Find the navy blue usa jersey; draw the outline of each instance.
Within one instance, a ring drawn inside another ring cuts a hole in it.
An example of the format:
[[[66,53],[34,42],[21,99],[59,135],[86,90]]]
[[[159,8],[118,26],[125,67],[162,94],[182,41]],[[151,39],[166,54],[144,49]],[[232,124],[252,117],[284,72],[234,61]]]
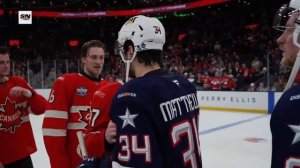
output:
[[[300,167],[300,85],[293,87],[284,93],[283,94],[280,99],[277,103],[272,115],[270,123],[272,135],[272,168],[291,168]]]
[[[155,70],[146,74],[142,77],[137,78],[126,83],[117,93],[113,101],[110,114],[112,120],[117,126],[117,142],[113,154],[113,167],[133,167],[144,168],[148,167],[159,168],[165,167],[166,168],[183,167],[202,168],[200,150],[200,146],[198,132],[198,126],[199,108],[196,91],[192,84],[188,80],[183,77],[159,70]]]

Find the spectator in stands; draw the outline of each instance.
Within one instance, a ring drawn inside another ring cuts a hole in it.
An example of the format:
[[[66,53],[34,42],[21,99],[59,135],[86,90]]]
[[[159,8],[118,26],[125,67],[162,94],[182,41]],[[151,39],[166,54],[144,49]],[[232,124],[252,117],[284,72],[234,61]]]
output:
[[[228,74],[227,71],[224,71],[223,73],[221,85],[221,89],[225,91],[234,91],[235,89],[235,81],[232,74]]]
[[[256,90],[259,91],[268,91],[264,84],[264,82],[259,82],[258,86]]]
[[[256,88],[255,83],[250,83],[248,90],[249,91],[256,91]]]
[[[208,72],[204,72],[201,78],[201,79],[203,86],[203,90],[209,91],[210,89],[211,91],[212,85],[211,83],[212,79],[213,78],[208,75]]]
[[[221,90],[222,78],[220,71],[216,70],[218,71],[215,71],[214,77],[211,78],[211,84],[212,90],[216,91],[220,91]]]
[[[251,67],[254,71],[252,72],[257,73],[259,73],[261,69],[263,64],[262,63],[259,59],[258,56],[255,56],[251,63]]]

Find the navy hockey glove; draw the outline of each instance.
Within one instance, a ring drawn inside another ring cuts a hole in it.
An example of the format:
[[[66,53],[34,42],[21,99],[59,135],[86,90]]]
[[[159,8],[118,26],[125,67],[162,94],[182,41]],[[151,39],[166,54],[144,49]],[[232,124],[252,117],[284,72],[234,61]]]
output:
[[[89,158],[85,160],[76,168],[100,168],[101,160],[102,159],[94,158]]]

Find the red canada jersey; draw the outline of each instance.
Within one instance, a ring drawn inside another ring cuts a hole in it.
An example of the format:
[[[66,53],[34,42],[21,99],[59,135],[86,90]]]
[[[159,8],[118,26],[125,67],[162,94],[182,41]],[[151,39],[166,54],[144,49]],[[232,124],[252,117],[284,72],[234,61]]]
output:
[[[97,81],[81,74],[73,73],[63,75],[57,79],[53,86],[49,96],[48,105],[46,109],[43,125],[43,131],[45,147],[49,156],[51,167],[56,168],[74,168],[78,166],[83,159],[77,154],[78,139],[76,133],[79,131],[84,131],[88,126],[91,115],[90,114],[90,102],[93,94],[98,88],[108,83],[106,80]]]
[[[200,78],[202,78],[203,86],[204,89],[206,90],[210,90],[212,86],[211,83],[212,77],[211,77],[207,75],[204,75]]]
[[[223,76],[222,81],[222,90],[234,90],[235,89],[235,85],[234,81],[231,77],[227,76]]]
[[[37,94],[35,90],[29,86],[25,80],[19,77],[9,77],[7,82],[0,84],[0,138],[0,145],[1,143],[0,152],[0,161],[4,164],[8,164],[26,157],[33,153],[37,150],[33,134],[31,125],[29,119],[29,113],[31,113],[39,115],[44,113],[47,102],[45,98],[38,94]],[[22,87],[31,91],[33,95],[30,99],[24,96],[11,96],[9,93],[11,89],[16,86]]]
[[[222,80],[221,77],[212,77],[211,83],[212,89],[213,90],[221,90],[221,84]]]
[[[96,157],[100,158],[104,156],[105,152],[105,132],[108,124],[110,120],[109,113],[112,100],[114,96],[122,85],[118,82],[114,82],[106,85],[98,89],[94,94],[91,103],[91,118],[90,122],[89,127],[86,132],[85,141],[86,146],[88,155],[90,157]]]

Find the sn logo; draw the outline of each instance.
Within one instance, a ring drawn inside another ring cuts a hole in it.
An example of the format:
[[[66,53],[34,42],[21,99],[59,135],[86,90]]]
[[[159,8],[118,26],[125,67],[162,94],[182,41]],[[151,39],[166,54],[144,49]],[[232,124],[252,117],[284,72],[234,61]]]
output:
[[[32,24],[32,11],[19,11],[18,14],[19,18],[18,19],[19,24]]]
[[[21,13],[20,18],[24,20],[28,20],[32,17],[31,16],[30,14],[22,14]]]

